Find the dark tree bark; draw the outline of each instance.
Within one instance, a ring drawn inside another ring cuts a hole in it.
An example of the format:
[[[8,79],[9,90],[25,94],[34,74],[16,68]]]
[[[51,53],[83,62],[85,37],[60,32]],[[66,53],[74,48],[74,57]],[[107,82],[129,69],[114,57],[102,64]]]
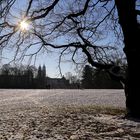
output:
[[[140,119],[140,81],[139,83],[140,77],[140,57],[139,59],[140,53],[140,32],[139,25],[137,21],[137,14],[135,8],[136,1],[134,0],[115,0],[118,12],[119,20],[120,25],[121,25],[124,36],[124,45],[125,43],[124,51],[126,55],[127,59],[128,65],[127,79],[125,84],[126,102],[126,106],[128,110],[128,114],[132,116],[133,117],[139,117]]]

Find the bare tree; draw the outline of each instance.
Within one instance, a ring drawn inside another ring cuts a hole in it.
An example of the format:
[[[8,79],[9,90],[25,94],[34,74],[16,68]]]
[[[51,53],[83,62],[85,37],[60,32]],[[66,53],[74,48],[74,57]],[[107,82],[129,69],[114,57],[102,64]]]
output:
[[[138,90],[139,82],[135,82],[135,78],[140,79],[138,64],[139,64],[138,58],[139,48],[137,44],[139,44],[138,39],[140,32],[139,24],[138,21],[140,17],[136,16],[140,14],[139,9],[139,0],[136,1],[132,0],[125,0],[121,1],[117,0],[69,0],[66,1],[62,0],[47,0],[49,1],[41,0],[38,1],[34,0],[24,1],[24,6],[16,11],[16,7],[19,0],[1,0],[0,15],[1,20],[0,23],[0,38],[1,54],[6,47],[10,47],[15,53],[13,60],[22,60],[26,57],[34,58],[35,59],[39,52],[44,51],[49,52],[52,48],[61,50],[60,55],[60,62],[63,55],[70,55],[74,63],[88,62],[94,67],[107,70],[110,75],[114,78],[123,82],[126,86],[125,90],[126,94],[126,106],[132,116],[140,116],[138,108],[140,106]],[[109,55],[117,50],[121,51],[121,46],[125,45],[124,50],[128,64],[128,71],[127,80],[125,80],[125,76],[120,74],[121,70],[121,65],[115,62]],[[122,43],[124,38],[124,44]],[[118,24],[118,19],[120,24]],[[32,48],[34,48],[32,52]]]
[[[140,98],[139,91],[139,82],[137,82],[140,78],[140,68],[138,67],[139,63],[139,52],[140,48],[139,47],[140,25],[138,22],[139,17],[138,17],[140,13],[139,8],[137,5],[139,5],[140,1],[127,0],[121,1],[122,2],[115,0],[118,12],[119,18],[119,22],[122,28],[124,37],[124,45],[125,43],[124,51],[126,55],[128,64],[128,68],[126,84],[126,105],[131,116],[140,117],[139,106],[140,105],[139,98]]]

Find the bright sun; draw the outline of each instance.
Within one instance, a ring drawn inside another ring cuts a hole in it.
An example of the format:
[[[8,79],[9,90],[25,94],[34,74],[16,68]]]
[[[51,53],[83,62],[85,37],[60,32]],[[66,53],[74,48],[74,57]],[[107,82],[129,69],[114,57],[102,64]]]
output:
[[[20,22],[20,29],[23,31],[25,31],[29,29],[29,24],[24,20]]]

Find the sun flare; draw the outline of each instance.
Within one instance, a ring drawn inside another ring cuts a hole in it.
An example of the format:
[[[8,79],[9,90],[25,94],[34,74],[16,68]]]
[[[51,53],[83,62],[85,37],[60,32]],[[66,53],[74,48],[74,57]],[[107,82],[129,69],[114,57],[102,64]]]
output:
[[[20,22],[20,29],[23,31],[25,31],[29,29],[29,23],[28,25],[27,21],[24,20]]]

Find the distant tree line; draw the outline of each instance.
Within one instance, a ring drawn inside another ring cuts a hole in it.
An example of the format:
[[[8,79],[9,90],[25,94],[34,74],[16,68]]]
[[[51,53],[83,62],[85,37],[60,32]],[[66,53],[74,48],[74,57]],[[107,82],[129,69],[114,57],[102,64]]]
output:
[[[36,67],[32,66],[19,66],[21,67],[16,66],[12,66],[8,64],[6,64],[2,66],[0,70],[0,88],[23,88],[27,89],[36,88],[45,88],[45,85],[46,81],[45,83],[46,73],[46,69],[45,64],[43,67],[39,66],[38,69]]]
[[[122,84],[118,81],[117,81],[114,79],[112,79],[107,71],[91,67],[92,66],[86,65],[83,70],[82,74],[82,78],[81,83],[82,88],[89,89],[119,89],[123,88]]]
[[[54,85],[49,85],[49,83],[55,84],[56,87],[59,87],[61,81],[61,85],[62,83],[62,79],[60,78],[55,78],[55,80],[54,82],[54,78],[52,78],[46,77],[46,68],[44,64],[42,67],[40,65],[37,69],[35,66],[12,66],[8,64],[4,64],[0,69],[0,88],[10,88],[29,89],[39,89],[52,88],[50,87]],[[108,73],[104,70],[94,68],[88,65],[87,65],[83,68],[82,75],[80,78],[70,72],[66,73],[66,79],[68,80],[63,80],[63,84],[61,88],[63,87],[73,89],[71,88],[77,89],[81,88],[88,89],[118,89],[123,88],[120,82],[112,79]],[[64,82],[68,82],[66,87],[66,83]],[[56,83],[57,79],[59,82]]]

